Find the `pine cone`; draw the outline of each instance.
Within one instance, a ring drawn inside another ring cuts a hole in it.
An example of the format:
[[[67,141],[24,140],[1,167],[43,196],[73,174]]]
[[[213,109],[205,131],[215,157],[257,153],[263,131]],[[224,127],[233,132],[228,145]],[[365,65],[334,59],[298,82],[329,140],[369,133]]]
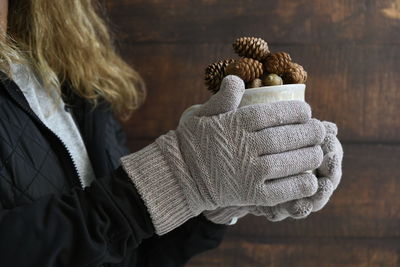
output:
[[[266,72],[276,74],[280,76],[289,68],[289,64],[291,63],[291,58],[289,54],[285,52],[279,52],[271,54],[265,59],[264,65]]]
[[[236,40],[233,44],[233,48],[236,53],[240,56],[243,57],[252,58],[261,61],[265,59],[270,53],[267,42],[264,40],[260,38],[250,37],[243,37],[236,39]]]
[[[286,84],[305,83],[307,79],[307,73],[301,65],[292,62],[292,63],[289,64],[289,66],[288,70],[284,73],[282,77],[284,81],[285,85]]]
[[[229,59],[227,60],[222,60],[218,62],[208,65],[206,69],[205,70],[205,83],[209,90],[215,94],[219,89],[222,80],[226,74],[225,75],[225,70],[227,66],[235,61],[234,59]]]
[[[227,75],[232,74],[232,75],[236,75],[243,79],[246,83],[247,82],[251,81],[261,76],[263,72],[263,64],[260,62],[254,59],[248,58],[241,58],[232,63],[227,66],[225,71]]]

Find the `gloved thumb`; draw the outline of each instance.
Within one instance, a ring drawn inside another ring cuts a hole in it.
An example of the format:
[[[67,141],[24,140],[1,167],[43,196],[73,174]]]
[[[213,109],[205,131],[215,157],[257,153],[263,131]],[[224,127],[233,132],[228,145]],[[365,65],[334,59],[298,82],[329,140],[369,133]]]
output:
[[[235,110],[239,105],[241,101],[243,94],[245,90],[245,85],[243,80],[237,76],[231,75],[227,75],[223,80],[220,87],[220,90],[209,99],[206,103],[202,104],[200,108],[195,111],[193,115],[198,116],[210,116],[219,114]]]

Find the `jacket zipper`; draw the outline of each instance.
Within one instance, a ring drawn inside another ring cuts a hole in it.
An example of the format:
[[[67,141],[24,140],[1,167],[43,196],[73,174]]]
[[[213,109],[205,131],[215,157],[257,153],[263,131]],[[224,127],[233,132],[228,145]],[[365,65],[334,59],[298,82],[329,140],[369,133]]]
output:
[[[72,157],[72,155],[65,144],[57,134],[56,134],[41,121],[36,115],[33,111],[25,107],[26,106],[17,99],[13,97],[16,102],[27,112],[36,120],[43,126],[60,142],[67,153],[70,161],[70,164],[71,162],[73,167],[72,171],[76,178],[77,176],[83,190],[84,187],[83,181],[81,178],[77,170],[77,169],[76,165]]]
[[[73,171],[75,175],[79,179],[82,189],[84,189],[85,185],[84,185],[82,177],[79,174],[77,170],[76,164],[69,149],[68,148],[62,140],[62,139],[57,136],[59,135],[57,135],[42,122],[41,122],[49,131],[53,133],[53,134],[62,144],[64,148],[67,152],[69,159],[70,159],[73,166]]]

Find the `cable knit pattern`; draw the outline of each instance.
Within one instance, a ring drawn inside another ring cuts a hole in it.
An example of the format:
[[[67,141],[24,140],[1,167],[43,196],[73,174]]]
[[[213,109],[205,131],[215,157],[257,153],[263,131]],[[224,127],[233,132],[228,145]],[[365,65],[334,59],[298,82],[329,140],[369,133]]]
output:
[[[271,221],[279,221],[289,217],[298,219],[307,217],[311,212],[316,212],[324,207],[333,193],[340,181],[342,174],[342,168],[343,150],[339,141],[336,137],[337,133],[337,129],[336,124],[324,121],[323,123],[326,133],[326,135],[321,145],[324,155],[322,164],[317,168],[318,180],[318,189],[316,193],[310,197],[303,198],[276,205],[271,207],[267,206],[250,206],[230,207],[204,212],[204,215],[210,220],[216,223],[225,224],[230,224],[233,218],[240,218],[248,214],[252,214],[258,216],[262,216]]]

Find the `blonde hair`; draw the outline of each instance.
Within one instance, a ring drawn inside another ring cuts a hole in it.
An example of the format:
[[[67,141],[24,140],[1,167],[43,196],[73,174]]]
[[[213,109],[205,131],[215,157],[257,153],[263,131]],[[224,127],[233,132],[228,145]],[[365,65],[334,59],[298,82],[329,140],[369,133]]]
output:
[[[68,81],[76,93],[97,105],[100,98],[106,100],[121,119],[128,119],[132,112],[142,104],[146,96],[146,89],[143,81],[139,74],[126,63],[121,58],[115,51],[110,34],[105,23],[100,17],[98,13],[102,9],[91,0],[20,0],[9,2],[8,29],[7,37],[0,40],[0,69],[10,74],[10,62],[29,62],[46,88],[55,88],[61,91],[61,86],[64,82]]]

